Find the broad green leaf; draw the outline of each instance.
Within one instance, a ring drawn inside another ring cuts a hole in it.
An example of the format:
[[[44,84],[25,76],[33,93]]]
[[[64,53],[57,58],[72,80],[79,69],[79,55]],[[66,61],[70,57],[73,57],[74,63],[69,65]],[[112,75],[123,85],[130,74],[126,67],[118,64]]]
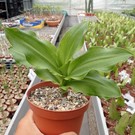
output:
[[[67,31],[61,40],[58,47],[58,55],[60,66],[61,66],[71,60],[78,50],[79,51],[81,49],[84,43],[84,34],[88,27],[88,22],[83,22],[83,23],[76,25]]]
[[[67,77],[72,78],[74,78],[87,73],[91,70],[95,70],[107,72],[110,71],[113,66],[119,62],[121,62],[127,60],[130,56],[134,55],[132,53],[124,49],[120,48],[108,48],[96,47],[92,47],[83,55],[82,55],[71,62],[69,66],[68,72],[69,76]]]
[[[23,31],[26,33],[32,36],[37,38],[37,36],[35,32],[33,31]]]
[[[39,78],[40,76],[40,79],[48,81],[51,81],[58,84],[61,82],[61,78],[60,77],[53,74],[47,69],[35,69],[35,73],[36,73]]]
[[[30,67],[32,66],[27,62],[25,55],[23,55],[23,54],[18,52],[11,48],[10,49],[10,53],[14,55],[13,56],[15,59],[17,64],[22,65],[24,65],[29,68]]]
[[[9,29],[5,29],[6,36],[9,41],[16,52],[18,52],[24,54],[28,62],[35,68],[43,69],[47,69],[51,70],[55,72],[58,72],[57,67],[58,69],[57,64],[56,47],[49,42],[48,41],[44,41],[44,43],[37,39],[32,35],[32,36],[18,29],[14,28],[7,28]]]
[[[115,82],[99,75],[99,73],[95,71],[90,71],[86,77],[84,79],[80,80],[75,80],[67,81],[66,86],[67,86],[71,87],[74,91],[78,92],[82,92],[86,95],[91,95],[96,96],[109,98],[114,97],[119,97],[121,96],[121,92],[120,92],[119,88]]]

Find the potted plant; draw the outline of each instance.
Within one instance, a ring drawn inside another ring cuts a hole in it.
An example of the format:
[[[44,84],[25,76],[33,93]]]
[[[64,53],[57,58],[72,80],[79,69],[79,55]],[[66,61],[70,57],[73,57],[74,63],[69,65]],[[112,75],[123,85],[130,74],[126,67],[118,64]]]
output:
[[[5,33],[7,38],[11,44],[10,51],[13,55],[15,59],[19,64],[23,64],[29,67],[33,67],[34,71],[40,78],[47,82],[42,82],[36,85],[29,89],[27,93],[27,98],[30,106],[34,113],[33,116],[35,122],[38,128],[45,134],[58,134],[69,131],[73,131],[79,134],[81,123],[83,116],[84,112],[87,110],[90,96],[97,96],[106,98],[117,97],[122,96],[117,84],[103,76],[103,72],[109,72],[116,63],[126,60],[129,57],[133,55],[130,51],[120,48],[112,48],[92,47],[85,53],[80,56],[77,55],[77,52],[82,48],[84,41],[84,34],[88,28],[89,22],[86,21],[74,26],[68,31],[65,34],[59,43],[58,47],[55,46],[48,41],[41,41],[36,38],[35,34],[30,33],[22,31],[16,28],[6,28]],[[43,118],[45,122],[45,125],[42,120]],[[61,100],[57,100],[58,97]],[[43,102],[37,102],[43,100]],[[37,99],[36,101],[33,99]]]
[[[50,16],[50,18],[49,16],[45,22],[48,26],[53,27],[57,27],[61,20],[57,17],[53,16]]]

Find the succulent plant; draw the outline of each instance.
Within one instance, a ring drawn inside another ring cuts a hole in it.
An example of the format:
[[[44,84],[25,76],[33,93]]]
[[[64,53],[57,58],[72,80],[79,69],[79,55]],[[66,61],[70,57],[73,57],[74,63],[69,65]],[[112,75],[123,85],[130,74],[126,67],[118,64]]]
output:
[[[113,120],[119,120],[121,116],[120,112],[117,110],[117,102],[114,100],[112,100],[110,105],[109,108],[109,117]]]
[[[120,119],[118,123],[115,128],[116,133],[118,133],[120,135],[125,135],[125,131],[127,126],[128,126],[129,118],[130,118],[130,114],[128,112],[124,114],[123,115]]]

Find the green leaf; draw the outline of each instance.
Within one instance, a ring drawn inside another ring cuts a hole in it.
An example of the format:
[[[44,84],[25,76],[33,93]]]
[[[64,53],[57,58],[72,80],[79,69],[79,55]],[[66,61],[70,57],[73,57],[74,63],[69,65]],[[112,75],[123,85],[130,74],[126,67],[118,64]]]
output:
[[[83,23],[76,25],[73,27],[68,30],[70,31],[67,31],[61,40],[58,47],[58,54],[59,62],[60,66],[61,66],[66,63],[67,63],[74,57],[75,53],[81,49],[84,43],[84,34],[86,31],[88,27],[88,22],[83,22]]]
[[[22,54],[24,54],[28,62],[35,68],[44,69],[48,69],[56,73],[58,72],[57,62],[56,47],[49,42],[48,41],[44,41],[44,43],[37,39],[32,35],[29,35],[29,34],[22,31],[18,29],[14,28],[7,28],[9,29],[5,29],[6,36],[9,41],[11,44],[13,49]]]
[[[125,131],[127,126],[128,126],[129,118],[130,118],[130,114],[129,113],[125,113],[120,119],[118,123],[115,128],[116,133],[120,135],[125,135]]]
[[[37,38],[37,36],[35,32],[33,31],[23,31],[26,33],[32,36]]]
[[[58,84],[61,82],[61,78],[60,77],[53,74],[47,69],[35,69],[35,73],[36,73],[39,78],[40,76],[40,79],[48,81],[51,81]]]
[[[123,97],[119,97],[119,99],[118,97],[116,101],[117,105],[117,106],[122,107],[124,107],[125,103],[124,101],[125,101]]]
[[[119,120],[121,116],[120,112],[117,110],[117,102],[114,100],[113,99],[109,107],[109,117],[113,120]]]
[[[15,50],[11,48],[10,49],[10,53],[13,54],[13,57],[16,58],[16,63],[20,65],[24,65],[29,68],[30,67],[31,67],[30,63],[28,63],[24,54],[20,53]]]
[[[129,126],[131,126],[131,128],[134,124],[135,127],[135,113],[131,115],[129,122]]]
[[[129,57],[133,55],[132,53],[124,49],[120,48],[108,48],[96,47],[92,47],[83,55],[82,55],[71,62],[69,66],[68,73],[69,76],[67,77],[72,78],[79,77],[79,76],[87,73],[91,70],[97,70],[102,72],[107,72],[113,69],[112,68],[112,67],[119,62],[127,60]]]
[[[71,80],[66,82],[66,86],[68,86],[72,88],[73,88],[74,91],[78,92],[82,92],[86,95],[91,95],[96,96],[109,98],[112,97],[120,97],[121,95],[121,93],[116,83],[113,81],[101,76],[100,75],[98,72],[94,71],[90,71],[84,79],[80,80]]]
[[[132,127],[131,130],[130,135],[134,135],[135,133],[135,122],[134,122]]]

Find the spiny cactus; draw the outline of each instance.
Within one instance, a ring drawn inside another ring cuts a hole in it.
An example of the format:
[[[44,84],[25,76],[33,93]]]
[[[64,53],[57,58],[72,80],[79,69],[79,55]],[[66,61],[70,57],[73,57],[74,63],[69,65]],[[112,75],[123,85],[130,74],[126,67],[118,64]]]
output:
[[[133,72],[131,78],[131,84],[134,85],[135,83],[135,69],[133,69]]]
[[[110,105],[109,110],[109,117],[113,120],[119,120],[121,116],[120,112],[117,110],[117,102],[114,100],[113,100]]]
[[[124,107],[125,103],[124,102],[124,98],[122,97],[117,98],[117,99],[116,103],[117,101],[117,106],[122,107]]]
[[[135,122],[134,122],[131,129],[130,135],[135,135]]]
[[[131,117],[129,121],[129,126],[133,127],[132,126],[134,125],[135,127],[134,123],[135,125],[135,112]]]
[[[120,135],[125,135],[125,131],[127,126],[128,126],[130,115],[129,113],[127,113],[123,114],[123,115],[120,119],[118,123],[115,128],[115,132],[119,134]]]

